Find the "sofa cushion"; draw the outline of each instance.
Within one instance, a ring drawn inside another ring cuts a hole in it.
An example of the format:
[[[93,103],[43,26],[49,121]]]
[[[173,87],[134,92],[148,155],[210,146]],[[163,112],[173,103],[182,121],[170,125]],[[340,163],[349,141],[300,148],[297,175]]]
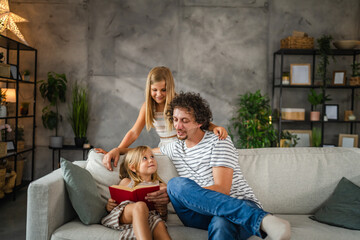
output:
[[[330,197],[313,216],[309,217],[312,219],[324,223],[331,225],[352,229],[356,230],[360,230],[360,187],[359,187],[347,179],[343,177],[340,181],[333,193]]]
[[[102,163],[102,161],[104,154],[100,153],[98,153],[93,149],[92,148],[89,152],[87,162],[85,169],[89,171],[96,183],[99,192],[104,203],[105,201],[105,204],[110,197],[108,186],[119,184],[120,180],[119,175],[119,167],[122,157],[119,161],[119,165],[118,163],[117,167],[113,167],[113,171],[108,171],[110,170],[106,169]]]
[[[94,180],[90,173],[85,169],[73,164],[70,162],[62,158],[61,161],[61,168],[67,191],[72,205],[79,217],[81,221],[85,224],[90,224],[99,223],[102,217],[106,215],[105,205],[101,199],[99,194]]]

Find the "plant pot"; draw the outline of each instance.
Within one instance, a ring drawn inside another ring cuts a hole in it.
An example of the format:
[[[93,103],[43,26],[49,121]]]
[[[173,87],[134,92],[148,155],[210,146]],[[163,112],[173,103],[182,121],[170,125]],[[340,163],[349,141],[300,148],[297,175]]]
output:
[[[51,136],[50,139],[50,147],[57,148],[62,148],[63,146],[63,137],[61,136]]]
[[[7,109],[5,105],[0,105],[0,117],[6,117],[7,115]]]
[[[320,112],[318,111],[314,111],[310,112],[310,121],[320,121]]]
[[[30,81],[30,75],[24,75],[23,78],[24,81]]]
[[[20,115],[23,116],[27,116],[29,111],[29,104],[31,103],[27,102],[22,102],[20,106]]]
[[[75,140],[75,144],[77,147],[81,147],[82,148],[87,139],[86,137],[75,137],[74,140]]]

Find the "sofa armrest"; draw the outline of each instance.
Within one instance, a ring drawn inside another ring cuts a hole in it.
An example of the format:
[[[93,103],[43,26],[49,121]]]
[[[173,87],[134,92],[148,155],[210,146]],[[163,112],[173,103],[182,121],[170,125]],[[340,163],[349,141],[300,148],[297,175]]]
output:
[[[67,193],[64,181],[62,176],[61,169],[57,169],[49,174],[31,183],[28,188],[27,207],[26,240],[45,240],[50,239],[52,233],[59,227],[74,218],[76,214],[72,206]]]

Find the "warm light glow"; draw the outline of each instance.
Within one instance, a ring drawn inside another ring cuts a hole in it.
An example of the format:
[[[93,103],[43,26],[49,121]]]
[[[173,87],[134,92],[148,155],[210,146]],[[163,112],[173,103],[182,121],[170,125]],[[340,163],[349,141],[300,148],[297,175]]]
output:
[[[8,0],[0,0],[0,33],[4,31],[5,29],[9,29],[11,31],[22,41],[27,45],[28,45],[24,37],[21,33],[16,24],[16,22],[28,22],[28,20],[21,17],[11,12],[10,11],[9,7]]]
[[[16,102],[16,89],[4,88],[1,89],[1,90],[6,92],[6,102]]]

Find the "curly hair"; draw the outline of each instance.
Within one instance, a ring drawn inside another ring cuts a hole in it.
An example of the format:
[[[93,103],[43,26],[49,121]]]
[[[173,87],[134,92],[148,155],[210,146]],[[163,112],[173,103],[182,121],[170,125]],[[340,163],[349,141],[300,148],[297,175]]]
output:
[[[196,122],[203,125],[200,128],[203,130],[208,130],[210,123],[212,120],[212,113],[209,106],[208,102],[200,96],[200,94],[192,92],[180,92],[180,94],[176,95],[170,104],[166,115],[169,121],[173,124],[173,113],[175,108],[184,108],[193,113]]]

